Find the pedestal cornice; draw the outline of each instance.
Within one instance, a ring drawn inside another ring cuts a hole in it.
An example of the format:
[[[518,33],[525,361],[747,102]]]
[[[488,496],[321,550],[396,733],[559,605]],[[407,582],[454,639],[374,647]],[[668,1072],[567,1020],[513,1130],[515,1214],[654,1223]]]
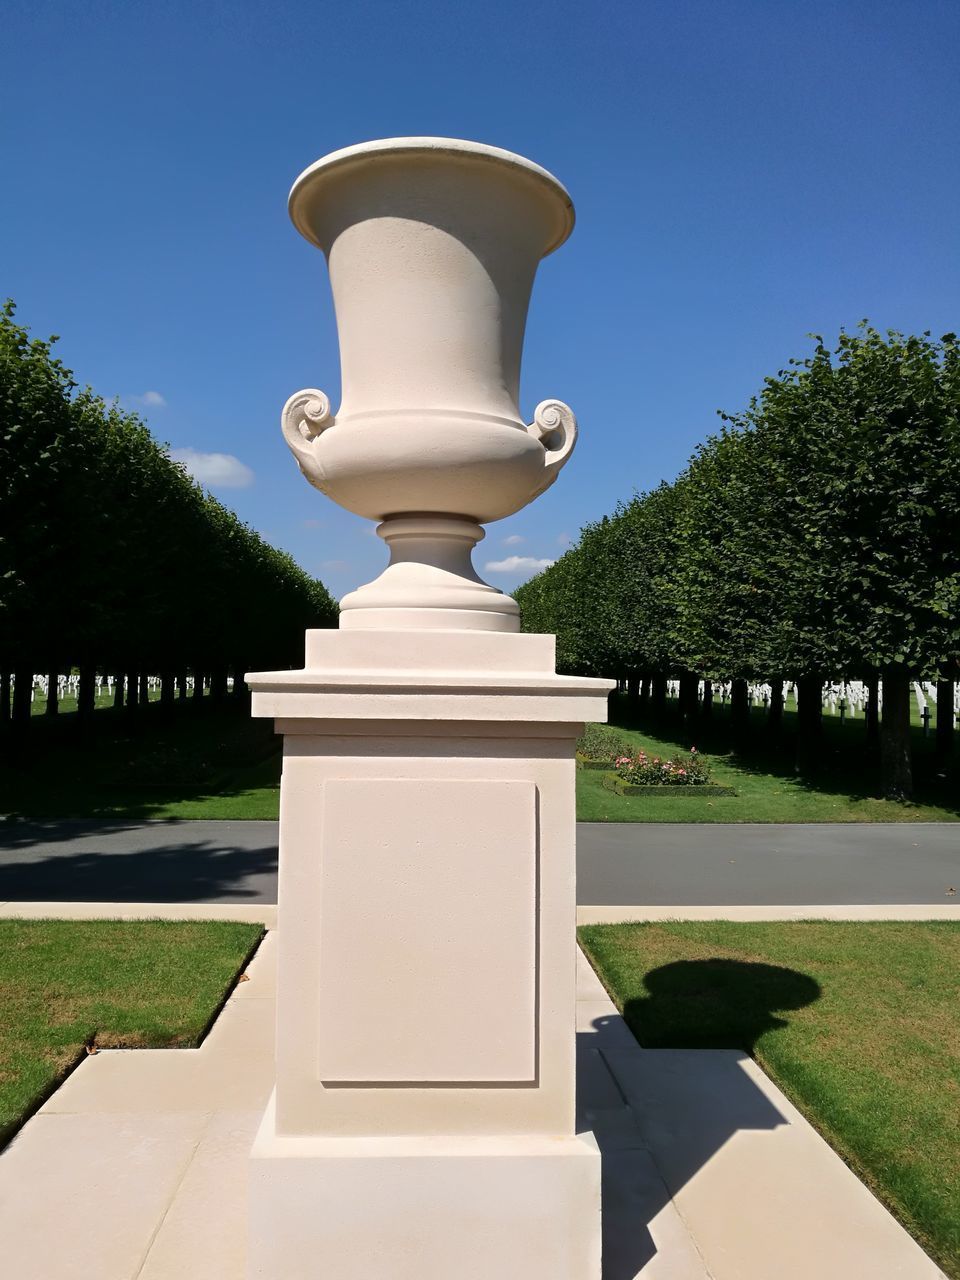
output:
[[[339,719],[581,722],[606,719],[606,697],[614,682],[599,678],[557,675],[554,670],[554,637],[544,636],[439,631],[426,633],[313,631],[307,634],[307,664],[302,670],[249,673],[245,678],[253,694],[253,715],[289,719]]]

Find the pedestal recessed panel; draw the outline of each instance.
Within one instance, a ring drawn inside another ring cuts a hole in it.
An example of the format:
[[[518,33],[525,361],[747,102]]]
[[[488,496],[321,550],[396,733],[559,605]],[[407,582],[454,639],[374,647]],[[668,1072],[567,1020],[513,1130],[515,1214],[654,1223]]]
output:
[[[325,782],[320,860],[320,911],[319,1077],[327,1085],[534,1083],[537,1073],[537,787],[525,780],[406,779],[334,779]]]

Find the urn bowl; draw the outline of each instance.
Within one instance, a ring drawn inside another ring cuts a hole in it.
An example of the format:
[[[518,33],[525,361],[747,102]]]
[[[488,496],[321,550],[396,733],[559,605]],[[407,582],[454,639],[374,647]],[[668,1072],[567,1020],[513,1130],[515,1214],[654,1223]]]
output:
[[[409,512],[456,515],[484,523],[516,513],[551,484],[574,446],[577,423],[561,401],[543,401],[528,425],[518,407],[521,353],[529,299],[538,262],[566,239],[573,226],[573,206],[563,186],[545,170],[518,155],[482,144],[435,138],[400,138],[353,146],[324,157],[299,176],[290,194],[290,214],[298,230],[327,256],[340,345],[342,400],[335,414],[323,392],[311,388],[292,396],[283,410],[283,432],[306,478],[340,505],[364,517],[382,519]]]

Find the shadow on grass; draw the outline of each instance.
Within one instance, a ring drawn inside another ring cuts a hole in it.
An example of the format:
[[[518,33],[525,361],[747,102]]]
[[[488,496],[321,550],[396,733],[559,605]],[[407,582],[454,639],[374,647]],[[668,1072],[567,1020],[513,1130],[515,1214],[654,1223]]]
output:
[[[629,1000],[624,1004],[624,1017],[642,1047],[653,1048],[740,1049],[754,1056],[757,1040],[766,1033],[788,1026],[788,1021],[775,1015],[779,1012],[801,1008],[816,1001],[822,993],[819,984],[811,976],[780,966],[718,958],[704,960],[677,961],[652,970],[643,979],[648,996]]]
[[[97,712],[85,730],[72,715],[31,724],[28,739],[16,745],[7,732],[4,743],[6,759],[0,774],[0,815],[26,819],[114,818],[143,819],[161,815],[173,804],[240,797],[251,789],[276,787],[280,775],[280,743],[269,722],[251,720],[247,706],[229,700],[219,705],[194,708],[190,701],[167,708],[156,702],[139,709],[132,721],[123,711],[109,708]]]
[[[619,694],[610,699],[610,724],[638,731],[662,741],[666,750],[688,750],[694,744],[700,752],[723,758],[725,766],[742,775],[778,777],[805,791],[859,800],[880,799],[880,765],[878,752],[867,743],[864,719],[848,718],[841,724],[838,716],[824,714],[819,766],[802,777],[796,770],[796,712],[785,710],[782,730],[773,736],[767,728],[766,711],[761,707],[751,707],[748,732],[734,745],[731,737],[730,706],[715,705],[711,717],[685,724],[672,702],[660,716]],[[916,804],[936,805],[960,816],[960,761],[955,759],[949,769],[936,762],[934,735],[924,737],[922,729],[913,725],[911,735]]]

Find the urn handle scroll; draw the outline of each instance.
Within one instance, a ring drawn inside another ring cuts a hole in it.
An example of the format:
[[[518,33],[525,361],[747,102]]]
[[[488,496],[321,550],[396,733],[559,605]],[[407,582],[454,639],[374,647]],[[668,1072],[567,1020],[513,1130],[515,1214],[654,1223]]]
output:
[[[571,408],[560,400],[548,399],[537,405],[532,423],[527,426],[528,433],[540,442],[545,452],[544,465],[545,469],[543,482],[534,496],[540,495],[553,482],[575,447],[578,431],[576,418]]]
[[[296,458],[301,471],[310,482],[318,487],[322,487],[323,475],[311,446],[318,436],[326,429],[334,425],[335,419],[331,411],[329,398],[320,390],[309,388],[297,392],[286,401],[281,414],[281,427],[286,442]]]

